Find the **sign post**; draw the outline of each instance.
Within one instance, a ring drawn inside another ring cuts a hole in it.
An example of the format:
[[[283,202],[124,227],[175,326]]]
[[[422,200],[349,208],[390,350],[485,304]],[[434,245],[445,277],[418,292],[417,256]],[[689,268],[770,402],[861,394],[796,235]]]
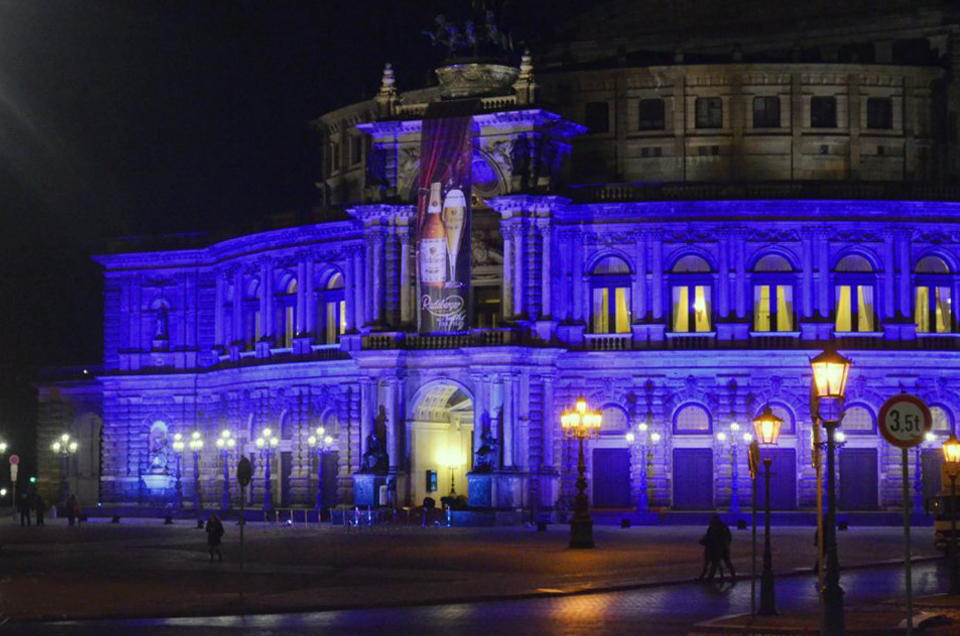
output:
[[[17,501],[17,487],[18,467],[20,459],[18,455],[14,454],[9,457],[11,482],[12,484],[12,490],[14,517],[16,519]]]
[[[243,589],[244,561],[243,552],[244,538],[245,516],[245,494],[247,486],[251,483],[253,471],[251,461],[245,456],[241,456],[236,471],[236,478],[241,490],[241,512],[239,524],[240,530],[240,573],[241,577],[240,592],[241,606],[243,602]]]
[[[932,417],[929,409],[924,402],[915,396],[902,393],[887,400],[880,410],[879,419],[880,432],[888,442],[901,449],[902,485],[904,523],[905,575],[906,609],[906,634],[912,636],[913,628],[911,543],[910,545],[910,498],[908,467],[908,449],[919,445],[924,441],[926,434],[932,427]]]

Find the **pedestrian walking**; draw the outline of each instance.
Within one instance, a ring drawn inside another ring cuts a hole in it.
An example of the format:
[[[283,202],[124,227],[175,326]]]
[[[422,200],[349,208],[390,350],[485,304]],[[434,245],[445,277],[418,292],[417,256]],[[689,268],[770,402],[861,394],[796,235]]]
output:
[[[20,515],[20,521],[21,527],[29,527],[31,524],[31,507],[32,505],[31,498],[28,492],[22,492],[17,503],[17,507]]]
[[[732,542],[732,535],[727,525],[720,519],[719,515],[712,515],[707,531],[700,541],[704,548],[703,567],[697,580],[713,582],[717,574],[719,573],[721,583],[725,580],[724,565],[729,572],[733,583],[736,583],[736,573],[730,557],[730,546]]]
[[[77,510],[79,506],[78,500],[75,494],[71,494],[66,504],[66,512],[69,526],[73,526],[77,517]]]
[[[34,507],[36,514],[36,525],[40,527],[44,526],[44,522],[47,505],[42,495],[38,494],[35,499],[34,503]]]
[[[210,562],[214,561],[215,552],[220,563],[223,559],[220,547],[222,537],[224,533],[224,526],[215,513],[211,512],[206,525],[207,541],[210,557]]]

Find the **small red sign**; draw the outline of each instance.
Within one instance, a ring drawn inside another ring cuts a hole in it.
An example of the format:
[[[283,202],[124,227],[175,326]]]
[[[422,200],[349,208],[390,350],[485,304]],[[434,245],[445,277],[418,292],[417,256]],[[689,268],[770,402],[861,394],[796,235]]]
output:
[[[10,456],[9,461],[10,465],[15,465],[19,463],[20,459],[18,455],[15,454]]]

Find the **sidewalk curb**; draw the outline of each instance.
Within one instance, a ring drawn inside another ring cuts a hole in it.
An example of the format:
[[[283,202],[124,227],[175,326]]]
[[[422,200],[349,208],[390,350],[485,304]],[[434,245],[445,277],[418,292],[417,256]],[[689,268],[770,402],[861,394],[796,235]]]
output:
[[[658,581],[636,582],[577,589],[541,588],[530,591],[496,595],[469,595],[436,599],[414,600],[369,604],[293,605],[281,608],[261,609],[249,608],[253,611],[236,611],[235,603],[230,603],[219,612],[210,611],[185,612],[166,614],[161,613],[145,617],[141,614],[127,616],[107,615],[78,618],[60,617],[43,617],[15,620],[9,623],[71,623],[136,620],[140,621],[233,616],[292,614],[395,609],[526,600],[622,592],[663,587],[678,587],[684,585],[702,584],[692,578]],[[842,568],[846,571],[865,570],[901,565],[903,561],[894,559],[860,564]],[[813,576],[808,567],[776,573],[777,578],[788,577]],[[913,563],[937,561],[942,557],[914,557]],[[751,581],[750,575],[737,578],[738,583]]]

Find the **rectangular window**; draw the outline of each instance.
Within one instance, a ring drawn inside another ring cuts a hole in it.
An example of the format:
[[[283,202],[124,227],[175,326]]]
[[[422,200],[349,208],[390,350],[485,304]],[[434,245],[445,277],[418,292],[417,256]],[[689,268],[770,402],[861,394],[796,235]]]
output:
[[[591,102],[586,104],[585,111],[585,124],[588,128],[588,132],[592,134],[609,132],[609,104],[606,102]]]
[[[674,332],[689,332],[689,289],[685,286],[678,286],[673,288],[672,292],[673,314],[674,318],[672,328]]]
[[[592,315],[593,319],[593,334],[627,333],[630,331],[630,300],[628,287],[600,287],[592,289],[593,299]]]
[[[754,316],[754,330],[760,332],[776,331],[781,332],[788,332],[793,330],[793,301],[792,296],[793,288],[789,285],[759,285],[754,288],[754,301],[755,305]]]
[[[754,330],[760,332],[767,332],[771,330],[770,293],[770,286],[767,285],[755,286],[754,303],[755,303],[754,322]]]
[[[630,331],[629,322],[629,310],[628,289],[624,287],[617,287],[615,290],[615,327],[616,333],[626,333]]]
[[[712,328],[712,321],[711,290],[709,286],[702,285],[690,286],[676,286],[672,288],[673,310],[673,331],[682,333],[691,332],[710,332]]]
[[[793,287],[789,285],[777,285],[777,331],[793,331],[793,299],[792,297]]]
[[[352,136],[350,139],[350,159],[351,165],[361,164],[362,158],[363,138],[359,136]]]
[[[331,145],[332,167],[334,171],[338,171],[340,168],[340,144],[335,142]]]
[[[479,328],[494,328],[498,327],[500,323],[501,289],[499,285],[486,285],[482,286],[474,285],[472,288],[473,300],[472,305],[475,316],[475,325]]]
[[[593,333],[600,334],[605,334],[610,333],[610,327],[607,310],[609,299],[608,288],[595,288],[593,291],[593,320],[594,324]]]
[[[917,327],[917,332],[922,333],[930,333],[929,296],[929,288],[925,286],[920,286],[916,288],[915,303],[915,320]]]
[[[295,314],[294,316],[295,307],[291,306],[287,306],[285,309],[285,320],[284,347],[291,347],[294,336],[295,324]]]
[[[918,286],[916,290],[915,303],[915,319],[918,333],[952,333],[952,307],[950,287],[938,287]]]
[[[639,101],[639,131],[646,131],[665,130],[665,104],[663,99],[643,99]]]
[[[339,335],[343,336],[346,332],[346,305],[345,300],[339,300]]]
[[[781,124],[780,121],[780,101],[779,97],[774,96],[772,97],[755,97],[753,101],[753,128],[779,128]]]
[[[888,98],[867,98],[867,128],[872,129],[893,129],[893,110],[892,99]]]
[[[837,128],[837,105],[835,97],[812,97],[810,105],[811,107],[811,115],[810,124],[812,128]]]
[[[333,344],[337,342],[338,320],[337,318],[338,302],[326,302],[325,336],[325,344]]]
[[[715,97],[709,98],[697,98],[695,101],[695,110],[696,128],[705,129],[717,129],[722,128],[723,124],[722,107],[722,102],[721,98]]]
[[[870,286],[857,286],[858,298],[857,325],[857,331],[862,332],[870,332],[874,331],[874,309],[873,288]]]
[[[839,332],[852,332],[853,319],[850,300],[851,294],[851,286],[838,286],[836,291],[837,295],[836,306],[836,322],[835,329]]]

